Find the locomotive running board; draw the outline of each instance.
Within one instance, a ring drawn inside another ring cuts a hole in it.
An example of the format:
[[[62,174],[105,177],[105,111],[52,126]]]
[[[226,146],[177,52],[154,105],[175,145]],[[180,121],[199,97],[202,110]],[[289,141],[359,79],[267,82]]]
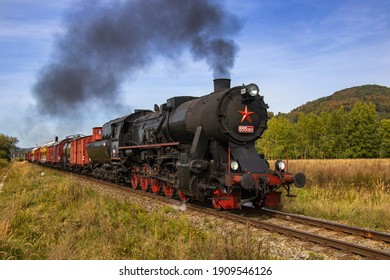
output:
[[[169,146],[177,146],[181,144],[178,142],[168,142],[170,143],[155,144],[139,145],[129,146],[119,147],[119,150],[128,149],[142,149],[157,148]]]

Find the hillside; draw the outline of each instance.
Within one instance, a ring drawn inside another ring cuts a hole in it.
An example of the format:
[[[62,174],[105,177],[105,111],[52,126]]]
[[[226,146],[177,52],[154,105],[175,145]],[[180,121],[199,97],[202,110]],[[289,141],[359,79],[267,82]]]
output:
[[[300,112],[302,112],[306,114],[311,113],[319,114],[323,111],[329,112],[343,106],[347,110],[352,108],[357,101],[374,103],[381,119],[390,119],[390,88],[384,86],[374,85],[365,85],[344,89],[336,92],[332,95],[314,100],[296,108],[289,113],[291,119],[295,119]]]

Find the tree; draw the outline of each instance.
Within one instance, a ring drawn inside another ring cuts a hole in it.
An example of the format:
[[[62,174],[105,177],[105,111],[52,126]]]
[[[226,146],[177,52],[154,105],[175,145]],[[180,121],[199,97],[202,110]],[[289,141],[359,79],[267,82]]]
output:
[[[382,139],[380,150],[380,156],[384,158],[389,158],[390,156],[390,119],[382,119],[380,123],[380,127]]]
[[[11,149],[15,147],[15,146],[18,141],[19,140],[15,137],[8,136],[1,133],[0,134],[0,158],[3,158],[9,160],[11,159],[11,152],[10,154]]]
[[[348,147],[346,151],[346,156],[350,158],[371,158],[378,157],[381,143],[381,136],[378,118],[378,114],[373,103],[365,103],[357,102],[348,114],[348,118],[345,127],[345,136],[348,141]]]
[[[319,115],[318,122],[319,122],[317,128],[318,132],[317,147],[318,145],[317,154],[318,158],[332,158],[333,154],[332,150],[334,146],[334,136],[331,125],[331,114],[328,114],[330,113],[324,111]]]
[[[303,158],[317,158],[324,156],[319,152],[321,148],[320,143],[321,135],[326,126],[323,121],[321,121],[320,117],[312,113],[308,114],[300,113],[298,117],[298,121],[294,125],[294,137],[296,144],[296,150],[300,150],[296,157]]]
[[[345,152],[348,146],[348,142],[346,136],[345,129],[345,125],[347,121],[347,113],[343,107],[333,111],[330,116],[329,125],[329,139],[331,147],[331,153],[330,158],[342,158],[346,157]]]
[[[286,116],[275,116],[270,119],[267,123],[268,127],[261,139],[257,141],[256,146],[259,152],[265,154],[266,158],[271,159],[284,158],[286,154],[286,149],[291,145],[292,133],[292,125]]]

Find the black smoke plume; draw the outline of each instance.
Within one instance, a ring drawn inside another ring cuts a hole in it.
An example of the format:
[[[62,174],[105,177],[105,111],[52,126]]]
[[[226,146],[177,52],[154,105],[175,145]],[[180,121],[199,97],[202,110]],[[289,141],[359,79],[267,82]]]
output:
[[[188,50],[194,60],[204,60],[213,72],[214,77],[230,77],[229,72],[233,66],[238,47],[230,37],[238,32],[241,28],[241,20],[236,16],[226,11],[220,1],[204,0],[112,0],[110,1],[81,1],[65,17],[65,32],[57,38],[54,53],[49,64],[43,67],[33,88],[33,93],[41,112],[51,115],[63,113],[70,109],[77,109],[87,100],[101,101],[109,98],[111,102],[120,90],[120,86],[123,81],[130,78],[140,70],[151,65],[156,58],[162,57],[174,60]]]

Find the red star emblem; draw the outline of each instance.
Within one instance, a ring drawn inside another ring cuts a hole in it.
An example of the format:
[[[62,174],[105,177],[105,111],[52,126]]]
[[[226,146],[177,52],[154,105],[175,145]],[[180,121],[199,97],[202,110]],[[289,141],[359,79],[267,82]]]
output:
[[[250,115],[256,113],[254,112],[249,112],[247,106],[246,104],[245,109],[244,111],[239,111],[239,113],[243,116],[241,122],[242,123],[246,118],[249,122],[253,123],[252,122]]]

